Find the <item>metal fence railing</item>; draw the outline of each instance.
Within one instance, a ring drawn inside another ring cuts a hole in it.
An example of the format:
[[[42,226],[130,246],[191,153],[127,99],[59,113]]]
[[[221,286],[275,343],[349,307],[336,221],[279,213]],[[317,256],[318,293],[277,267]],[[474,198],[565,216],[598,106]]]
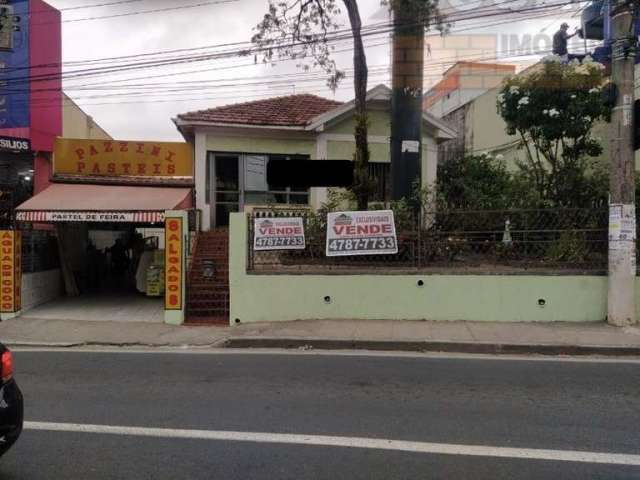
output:
[[[543,273],[605,273],[607,264],[607,236],[608,214],[606,209],[564,209],[466,211],[441,211],[425,214],[419,222],[403,219],[401,214],[396,215],[398,254],[331,257],[325,256],[326,228],[326,214],[305,211],[269,212],[252,213],[248,215],[248,272],[299,273],[332,273],[374,270],[378,273],[412,270],[438,273],[455,272],[484,273],[517,273],[531,271]],[[302,216],[305,227],[306,247],[301,250],[254,251],[253,247],[254,219],[266,216],[283,216]]]

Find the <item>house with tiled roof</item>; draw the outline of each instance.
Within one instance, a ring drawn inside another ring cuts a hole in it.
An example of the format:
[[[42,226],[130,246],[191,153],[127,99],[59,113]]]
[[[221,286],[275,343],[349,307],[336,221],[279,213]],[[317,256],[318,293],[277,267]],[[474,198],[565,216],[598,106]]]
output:
[[[178,115],[173,121],[186,140],[194,144],[195,156],[196,206],[202,213],[202,227],[206,230],[228,224],[229,212],[242,211],[249,205],[296,204],[319,208],[327,198],[327,187],[304,188],[268,184],[266,172],[268,163],[273,160],[352,160],[355,151],[354,130],[354,101],[344,103],[308,94],[299,94],[222,106]],[[369,123],[370,175],[378,186],[371,200],[380,201],[388,200],[390,116],[391,90],[383,85],[378,85],[367,93]],[[436,175],[438,144],[456,137],[454,129],[445,122],[426,112],[423,116],[422,179],[424,185],[435,182]]]

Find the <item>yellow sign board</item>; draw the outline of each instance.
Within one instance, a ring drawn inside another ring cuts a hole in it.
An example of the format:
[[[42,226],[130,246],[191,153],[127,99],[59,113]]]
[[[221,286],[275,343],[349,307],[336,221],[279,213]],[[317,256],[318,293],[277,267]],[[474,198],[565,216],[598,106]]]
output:
[[[183,218],[167,216],[165,220],[165,310],[182,310],[184,265],[183,238]]]
[[[55,142],[53,168],[54,174],[78,175],[83,176],[99,176],[188,177],[193,176],[193,149],[190,144],[174,142],[129,141],[71,139],[57,138]]]
[[[21,307],[21,280],[22,276],[21,255],[21,233],[16,231],[0,231],[0,313],[14,313],[20,311]]]

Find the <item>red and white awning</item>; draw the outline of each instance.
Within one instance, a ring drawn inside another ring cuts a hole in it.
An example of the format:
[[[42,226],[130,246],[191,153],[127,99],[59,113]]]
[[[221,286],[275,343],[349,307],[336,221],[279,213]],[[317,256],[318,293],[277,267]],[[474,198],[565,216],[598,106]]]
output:
[[[133,212],[111,211],[92,212],[84,211],[20,211],[16,213],[16,220],[26,222],[40,222],[44,223],[53,222],[109,222],[140,223],[159,223],[163,222],[165,216],[164,212]]]
[[[122,186],[75,184],[54,184],[25,202],[17,208],[16,217],[17,221],[32,222],[111,222],[134,223],[160,223],[164,221],[165,210],[184,209],[190,207],[191,189],[187,188]]]

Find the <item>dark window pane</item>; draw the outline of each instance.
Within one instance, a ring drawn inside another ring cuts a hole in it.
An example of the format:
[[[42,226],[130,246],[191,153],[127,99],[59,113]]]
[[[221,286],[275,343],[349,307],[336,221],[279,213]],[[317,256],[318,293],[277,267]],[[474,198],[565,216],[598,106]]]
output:
[[[205,169],[206,167],[205,180],[205,202],[206,204],[210,204],[210,180],[211,182],[210,173],[210,164],[213,158],[212,153],[207,156],[206,162]]]
[[[216,190],[223,191],[235,191],[239,190],[239,183],[238,156],[215,155]]]
[[[216,195],[216,201],[219,202],[231,202],[235,203],[239,202],[239,193],[232,193],[222,192],[224,193],[217,192]]]
[[[245,192],[244,201],[245,199],[245,204],[258,205],[263,205],[268,203],[269,194],[265,193],[249,192]]]
[[[229,214],[232,212],[238,212],[239,209],[237,204],[228,205],[230,204],[216,204],[216,224],[218,227],[229,226]]]
[[[370,196],[370,201],[377,202],[384,202],[390,199],[390,163],[369,163],[369,178],[373,185],[373,189]]]
[[[290,203],[292,204],[296,204],[305,205],[309,203],[309,195],[307,194],[290,194]]]

